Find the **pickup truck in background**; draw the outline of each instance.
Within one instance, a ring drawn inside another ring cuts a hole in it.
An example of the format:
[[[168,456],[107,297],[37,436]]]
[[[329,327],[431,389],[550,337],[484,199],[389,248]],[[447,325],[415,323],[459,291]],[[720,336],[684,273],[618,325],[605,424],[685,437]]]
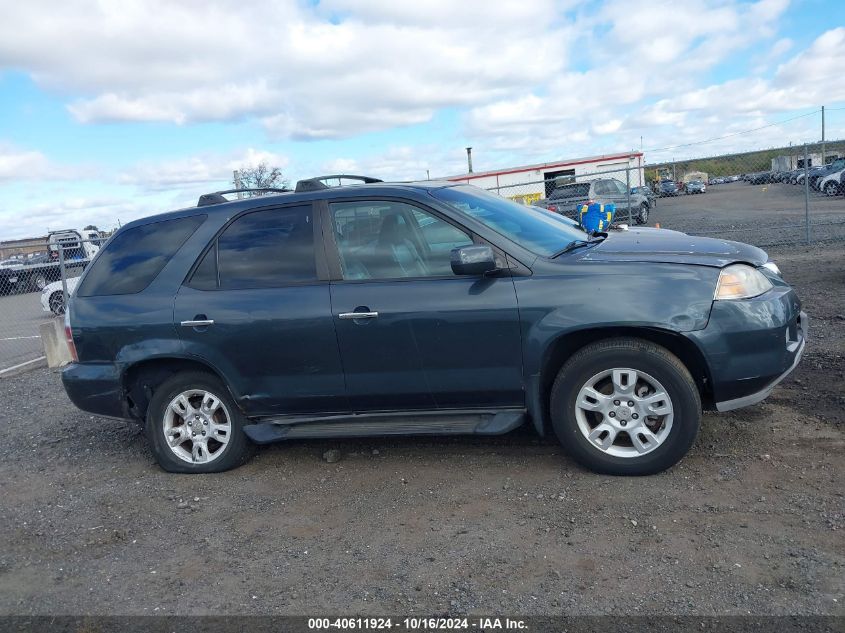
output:
[[[604,204],[613,203],[616,207],[616,222],[625,222],[628,218],[628,204],[630,199],[630,213],[631,221],[637,224],[645,224],[648,219],[651,207],[648,197],[641,193],[628,193],[625,184],[618,180],[611,178],[600,178],[594,180],[556,185],[547,198],[538,200],[535,205],[574,219],[578,219],[578,210],[581,205],[595,202]]]
[[[50,283],[61,279],[61,261],[60,250],[62,250],[67,276],[75,276],[83,270],[106,240],[96,230],[68,229],[59,231],[53,231],[48,234],[46,241],[48,256],[44,258],[34,258],[0,266],[0,295],[4,295],[23,292],[41,291]]]

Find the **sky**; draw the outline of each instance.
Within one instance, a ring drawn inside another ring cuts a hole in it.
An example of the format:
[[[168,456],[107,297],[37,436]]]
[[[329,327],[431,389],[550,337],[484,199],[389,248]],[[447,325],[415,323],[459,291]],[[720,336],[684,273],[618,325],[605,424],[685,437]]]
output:
[[[476,171],[638,149],[652,162],[815,141],[821,137],[820,106],[826,105],[826,139],[845,139],[845,3],[831,0],[495,0],[238,0],[0,0],[0,240],[42,235],[48,230],[94,224],[106,230],[133,219],[194,204],[199,194],[231,187],[232,169],[264,162],[281,168],[289,180],[329,173],[358,173],[388,179],[422,179],[466,172],[466,146],[472,146]]]

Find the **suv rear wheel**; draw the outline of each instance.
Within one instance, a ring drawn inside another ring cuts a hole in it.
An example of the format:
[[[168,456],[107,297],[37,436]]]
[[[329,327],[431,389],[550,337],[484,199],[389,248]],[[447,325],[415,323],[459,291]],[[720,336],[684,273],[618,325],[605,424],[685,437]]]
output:
[[[638,215],[636,219],[636,224],[646,224],[649,216],[649,206],[646,202],[642,202],[640,206],[640,210]]]
[[[221,472],[242,464],[251,456],[254,447],[243,432],[244,418],[221,381],[214,376],[203,372],[184,372],[176,375],[162,383],[154,393],[147,411],[146,432],[148,440],[159,465],[168,472],[189,473]]]
[[[571,357],[560,370],[552,388],[550,405],[553,427],[565,451],[581,464],[597,472],[618,475],[645,475],[657,473],[674,465],[688,452],[698,433],[701,416],[701,401],[695,382],[682,362],[666,349],[645,340],[626,338],[618,338],[595,343],[584,348]]]

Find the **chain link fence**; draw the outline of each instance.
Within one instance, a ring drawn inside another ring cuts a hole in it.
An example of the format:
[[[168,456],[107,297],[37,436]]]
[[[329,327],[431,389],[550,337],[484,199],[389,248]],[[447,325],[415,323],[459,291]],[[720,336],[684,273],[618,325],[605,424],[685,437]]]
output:
[[[11,373],[41,359],[43,354],[40,332],[40,327],[54,319],[63,318],[68,296],[73,292],[79,277],[104,242],[104,237],[82,239],[78,231],[63,231],[51,235],[42,242],[30,240],[26,246],[19,248],[30,252],[15,253],[0,262],[0,376]]]
[[[693,234],[747,242],[758,246],[795,245],[845,239],[845,141],[666,162],[592,171],[493,187],[488,189],[510,199],[577,219],[577,208],[587,202],[615,203],[616,223],[657,226]]]

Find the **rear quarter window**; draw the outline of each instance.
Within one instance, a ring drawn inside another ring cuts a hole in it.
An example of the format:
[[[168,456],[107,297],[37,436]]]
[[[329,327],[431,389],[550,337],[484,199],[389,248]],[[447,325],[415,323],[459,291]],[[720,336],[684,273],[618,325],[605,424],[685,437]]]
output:
[[[134,294],[142,291],[152,282],[183,244],[206,219],[206,214],[151,223],[131,228],[117,234],[100,252],[87,273],[77,293],[82,297]]]

